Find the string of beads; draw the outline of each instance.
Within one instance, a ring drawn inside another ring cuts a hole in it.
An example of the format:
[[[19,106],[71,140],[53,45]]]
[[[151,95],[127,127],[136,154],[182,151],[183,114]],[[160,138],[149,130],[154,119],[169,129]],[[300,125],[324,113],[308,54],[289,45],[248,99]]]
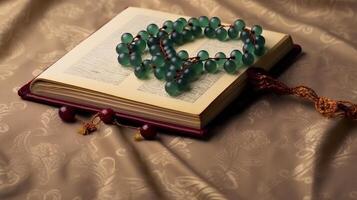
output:
[[[135,37],[130,33],[124,33],[121,37],[121,43],[117,44],[116,51],[118,54],[118,61],[123,67],[133,66],[136,77],[140,79],[147,79],[152,71],[157,79],[166,81],[165,86],[165,91],[172,96],[177,96],[190,89],[190,83],[198,79],[203,73],[216,73],[222,69],[230,74],[236,74],[239,69],[243,67],[252,65],[257,57],[262,56],[265,51],[265,39],[262,35],[263,30],[261,26],[255,25],[250,29],[246,27],[245,22],[241,19],[237,19],[231,24],[221,24],[221,20],[217,17],[208,18],[207,16],[202,16],[198,18],[192,17],[188,21],[184,18],[180,18],[175,21],[168,20],[164,22],[160,29],[157,24],[149,24],[146,29],[139,32]],[[243,40],[243,50],[233,49],[228,57],[222,52],[217,52],[213,57],[209,57],[209,53],[205,50],[198,51],[196,56],[190,57],[186,50],[181,50],[177,53],[175,48],[204,36],[211,39],[215,38],[223,42],[231,40]],[[143,55],[148,51],[152,57],[149,59],[143,59]]]

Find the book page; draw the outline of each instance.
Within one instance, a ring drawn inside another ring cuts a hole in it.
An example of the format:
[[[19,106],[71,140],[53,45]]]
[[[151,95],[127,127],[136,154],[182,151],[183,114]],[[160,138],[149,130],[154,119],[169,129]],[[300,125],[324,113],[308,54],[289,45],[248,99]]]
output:
[[[182,94],[177,97],[171,97],[165,92],[164,87],[165,82],[157,80],[152,76],[147,80],[140,80],[135,77],[132,68],[120,66],[117,60],[117,54],[115,50],[116,45],[120,42],[121,35],[125,32],[129,32],[134,35],[140,31],[146,29],[147,24],[155,23],[160,26],[165,20],[170,19],[174,20],[181,16],[169,14],[161,12],[138,8],[128,8],[117,16],[96,32],[72,50],[38,77],[38,79],[44,79],[75,86],[127,99],[141,103],[193,114],[199,114],[220,94],[244,72],[244,68],[234,75],[230,75],[223,72],[215,74],[206,74],[200,77],[201,78],[191,84],[191,90]],[[195,55],[200,49],[206,49],[212,57],[216,52],[221,51],[228,55],[234,49],[242,50],[242,44],[239,40],[223,42],[217,40],[203,38],[184,45],[177,49],[186,49],[191,55]],[[278,33],[270,33],[265,31],[264,36],[271,35],[273,37],[268,37],[266,47],[271,48],[281,40],[286,35]]]

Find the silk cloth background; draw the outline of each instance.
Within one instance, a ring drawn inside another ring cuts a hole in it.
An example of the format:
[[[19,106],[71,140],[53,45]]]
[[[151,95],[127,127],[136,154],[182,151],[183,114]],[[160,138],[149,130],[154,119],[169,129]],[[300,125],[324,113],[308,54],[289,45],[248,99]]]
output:
[[[214,135],[208,142],[187,138],[161,134],[158,141],[133,142],[133,130],[103,125],[98,132],[85,137],[75,133],[81,123],[71,124],[62,123],[57,114],[57,108],[21,100],[17,95],[18,88],[38,74],[102,25],[128,6],[145,7],[175,13],[196,16],[204,15],[221,17],[222,21],[229,22],[239,17],[245,19],[248,24],[260,24],[265,28],[291,34],[296,42],[302,46],[304,53],[280,78],[289,85],[305,84],[315,89],[320,95],[357,102],[357,2],[352,0],[337,1],[333,0],[283,0],[259,1],[241,0],[237,1],[189,0],[182,1],[166,0],[138,1],[90,0],[64,1],[34,0],[7,0],[0,3],[0,199],[58,200],[105,199],[262,199],[357,199],[357,122],[325,119],[315,112],[312,105],[292,98],[273,95],[264,95],[215,125],[213,129]]]

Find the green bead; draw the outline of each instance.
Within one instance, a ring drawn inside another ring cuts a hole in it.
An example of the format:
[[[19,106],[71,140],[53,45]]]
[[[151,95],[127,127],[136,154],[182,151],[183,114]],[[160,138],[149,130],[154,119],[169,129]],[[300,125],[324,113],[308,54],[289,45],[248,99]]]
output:
[[[177,32],[173,32],[171,35],[172,42],[173,41],[175,44],[179,45],[183,44],[183,40],[184,42],[182,34]]]
[[[180,50],[177,54],[182,60],[186,60],[189,56],[188,52],[184,50]]]
[[[202,74],[204,70],[203,63],[204,62],[199,61],[197,62],[196,62],[191,66],[195,73],[196,77]]]
[[[167,56],[166,57],[170,59],[178,54],[176,52],[173,48],[167,48],[165,51],[165,52]]]
[[[163,39],[168,38],[168,33],[166,31],[162,30],[160,30],[157,35],[157,36],[159,39]]]
[[[120,53],[118,56],[118,61],[121,65],[125,66],[129,66],[130,62],[129,58],[129,54],[127,53]]]
[[[175,71],[175,73],[178,69],[179,71],[180,66],[175,65],[171,63],[170,65],[169,63],[168,71]]]
[[[206,27],[204,30],[204,33],[206,37],[210,38],[214,38],[215,36],[215,30],[214,29],[210,27]]]
[[[164,67],[156,67],[154,70],[154,75],[157,79],[162,80],[165,78],[165,75],[167,71],[166,70]]]
[[[215,30],[215,32],[216,38],[221,41],[222,41],[226,40],[227,36],[227,31],[222,27],[218,28]]]
[[[187,79],[183,77],[182,77],[178,79],[177,82],[178,88],[180,91],[184,91],[189,89],[189,83]]]
[[[165,47],[169,46],[170,48],[173,44],[173,41],[171,39],[167,38],[162,40],[162,45]]]
[[[253,44],[252,39],[249,37],[244,40],[243,41],[244,44]]]
[[[240,33],[240,37],[243,41],[247,39],[249,39],[249,32],[244,30],[245,31],[241,31]]]
[[[147,32],[152,35],[155,36],[159,31],[159,27],[155,24],[151,23],[153,24],[149,24],[147,27]]]
[[[138,66],[136,66],[134,70],[134,73],[136,77],[140,79],[144,79],[147,78],[148,72],[148,70],[142,65]]]
[[[132,42],[133,38],[132,34],[128,33],[124,33],[121,37],[121,41],[126,44],[128,44]]]
[[[262,56],[263,55],[265,50],[264,46],[263,46],[256,44],[254,46],[254,54],[257,56]]]
[[[211,60],[207,60],[204,65],[205,70],[209,73],[216,73],[218,68],[217,67],[217,63],[215,61]]]
[[[127,44],[123,43],[119,43],[116,47],[116,51],[118,54],[123,53],[129,53],[129,50]]]
[[[141,52],[139,46],[134,43],[129,43],[131,44],[128,44],[129,51],[131,52],[140,53]]]
[[[150,45],[149,51],[151,55],[154,55],[162,53],[161,52],[160,46],[158,45],[152,45],[151,47]]]
[[[182,33],[184,41],[187,42],[193,41],[194,37],[193,36],[192,31],[188,30],[183,30]]]
[[[165,91],[171,96],[177,96],[181,93],[179,89],[178,84],[174,81],[168,81],[170,82],[166,82],[165,87]]]
[[[181,67],[182,63],[182,60],[177,56],[175,56],[171,58],[170,61],[171,63],[178,67]]]
[[[236,63],[240,63],[242,59],[242,53],[238,50],[233,50],[230,54],[230,58],[234,60]]]
[[[224,68],[226,72],[230,74],[234,74],[236,72],[237,68],[237,67],[236,63],[232,60],[227,60],[224,64]]]
[[[183,71],[183,76],[186,80],[190,82],[190,81],[194,80],[195,76],[195,71],[189,67],[187,68]]]
[[[219,25],[220,27],[221,21],[218,17],[212,17],[209,22],[210,27],[214,29],[216,29]]]
[[[261,35],[263,30],[261,26],[257,25],[254,25],[251,30],[255,33],[253,34],[257,36]]]
[[[198,56],[200,60],[205,60],[209,58],[209,55],[207,51],[205,50],[200,50],[197,54],[197,58]]]
[[[147,43],[149,47],[153,45],[158,45],[159,43],[159,39],[156,37],[152,37],[150,36],[147,41]]]
[[[198,37],[202,36],[202,28],[198,26],[193,26],[191,30],[192,30],[193,34],[195,37]]]
[[[245,22],[243,20],[239,19],[235,21],[234,24],[234,28],[238,31],[242,31],[245,27]]]
[[[219,67],[222,67],[224,63],[226,60],[226,55],[222,52],[217,52],[214,57],[216,62]]]
[[[178,20],[174,22],[173,27],[173,28],[176,32],[181,33],[183,31],[184,27],[184,23],[182,21],[178,21]]]
[[[199,25],[202,27],[207,27],[209,24],[209,20],[207,16],[201,16],[197,19],[199,20]]]
[[[129,61],[130,59],[130,64],[133,66],[140,66],[142,62],[142,60],[140,54],[136,53],[131,53],[130,56]]]
[[[144,51],[146,47],[146,43],[145,40],[141,39],[139,39],[135,41],[135,45],[137,45],[137,46],[142,53]]]
[[[175,50],[171,51],[168,51],[170,52],[166,53],[168,59],[170,59],[177,56],[177,52],[176,54]]]
[[[164,29],[168,32],[172,32],[173,28],[173,22],[170,20],[168,20],[164,22],[163,25],[165,28]]]
[[[254,40],[255,38],[255,43],[260,45],[263,46],[265,45],[265,38],[263,36],[259,35],[260,36],[255,36]]]
[[[244,44],[243,48],[243,52],[246,52],[253,53],[254,49],[254,45],[251,43],[247,43],[245,44]]]
[[[188,23],[186,19],[182,17],[181,17],[177,19],[177,21],[181,21],[183,24],[183,26],[186,26]]]
[[[231,27],[228,29],[228,34],[229,38],[233,39],[237,38],[238,34],[238,32],[235,28]]]
[[[176,71],[170,70],[168,70],[165,74],[165,80],[168,81],[174,80],[176,76]]]
[[[199,26],[199,20],[197,18],[193,17],[188,20],[188,24],[194,26]]]
[[[254,56],[250,53],[244,53],[243,57],[242,58],[243,63],[246,65],[252,65],[254,62]]]
[[[148,41],[149,36],[148,32],[143,30],[139,32],[138,35],[140,35],[141,38],[146,41],[147,39]]]
[[[165,62],[165,60],[163,56],[161,55],[154,55],[151,60],[154,65],[158,67],[164,66]]]

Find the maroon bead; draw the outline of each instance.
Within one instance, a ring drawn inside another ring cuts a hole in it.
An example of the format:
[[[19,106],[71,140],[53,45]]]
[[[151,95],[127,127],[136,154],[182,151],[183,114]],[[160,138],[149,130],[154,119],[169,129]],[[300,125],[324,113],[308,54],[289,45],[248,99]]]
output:
[[[144,124],[141,128],[140,126],[140,133],[143,138],[147,140],[150,140],[155,139],[155,138],[157,134],[155,127],[148,124]]]
[[[72,107],[67,106],[64,106],[60,107],[60,108],[58,112],[61,119],[65,122],[74,122],[76,121],[75,114],[76,114],[75,111]]]
[[[102,121],[106,124],[112,124],[115,116],[115,112],[112,109],[108,108],[106,109],[104,109],[100,111],[99,116]]]

